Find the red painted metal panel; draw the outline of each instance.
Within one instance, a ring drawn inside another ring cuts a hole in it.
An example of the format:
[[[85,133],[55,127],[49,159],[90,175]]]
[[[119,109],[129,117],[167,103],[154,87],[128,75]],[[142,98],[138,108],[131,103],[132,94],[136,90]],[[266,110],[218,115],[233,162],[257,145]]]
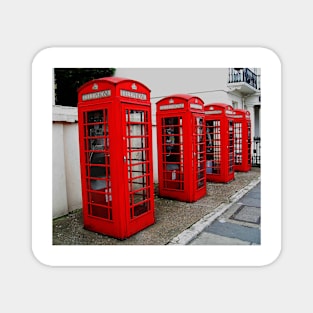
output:
[[[159,196],[174,199],[187,202],[193,202],[206,195],[206,186],[204,178],[200,176],[204,174],[205,155],[204,152],[204,146],[201,141],[205,137],[201,133],[203,130],[203,118],[204,120],[203,101],[199,97],[183,94],[176,94],[164,98],[156,103],[157,128],[158,160]]]
[[[143,84],[134,80],[114,77],[98,79],[88,82],[81,87],[78,92],[78,104],[80,156],[84,226],[88,230],[97,232],[120,239],[125,239],[154,223],[154,207],[152,153],[152,135],[150,90]]]
[[[235,166],[234,164],[235,171],[247,172],[251,170],[252,163],[251,156],[251,127],[250,112],[246,110],[239,109],[235,109],[234,112],[235,113],[234,118],[235,140],[234,144],[235,154]]]
[[[234,125],[233,118],[234,113],[231,106],[223,103],[213,103],[209,104],[206,104],[204,108],[205,113],[206,135],[206,181],[227,183],[234,179],[234,162],[233,129]]]

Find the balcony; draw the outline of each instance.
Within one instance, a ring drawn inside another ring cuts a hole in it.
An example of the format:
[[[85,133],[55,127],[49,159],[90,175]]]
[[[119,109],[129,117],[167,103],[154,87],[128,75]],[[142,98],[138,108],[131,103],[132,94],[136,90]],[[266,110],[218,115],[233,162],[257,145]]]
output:
[[[260,85],[259,76],[254,73],[248,68],[230,68],[229,71],[229,77],[227,86],[231,89],[233,90],[237,90],[243,94],[252,94],[256,92],[260,91]]]

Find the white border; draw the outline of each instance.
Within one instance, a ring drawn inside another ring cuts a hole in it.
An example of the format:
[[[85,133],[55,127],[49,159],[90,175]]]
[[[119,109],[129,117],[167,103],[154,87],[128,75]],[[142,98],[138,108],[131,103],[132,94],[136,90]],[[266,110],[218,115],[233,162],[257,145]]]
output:
[[[187,48],[175,47],[118,48],[108,47],[106,48],[48,48],[41,51],[35,56],[32,65],[32,250],[37,260],[45,265],[56,266],[261,266],[270,264],[276,260],[281,250],[281,63],[276,54],[267,48],[227,48],[191,47]],[[262,185],[261,200],[262,220],[261,245],[249,246],[89,246],[52,246],[52,169],[48,166],[52,166],[52,127],[53,67],[74,67],[157,68],[203,68],[238,67],[261,67],[262,81]],[[46,157],[42,159],[37,151],[45,151]]]

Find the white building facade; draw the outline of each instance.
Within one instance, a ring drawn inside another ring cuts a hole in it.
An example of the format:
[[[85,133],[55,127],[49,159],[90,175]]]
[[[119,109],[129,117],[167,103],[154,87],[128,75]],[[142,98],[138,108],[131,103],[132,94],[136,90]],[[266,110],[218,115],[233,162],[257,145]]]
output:
[[[154,126],[155,124],[155,103],[163,97],[173,94],[185,93],[195,95],[201,98],[205,104],[216,102],[220,102],[231,105],[235,108],[248,110],[251,114],[252,126],[252,137],[260,137],[260,122],[261,92],[260,81],[261,74],[259,68],[212,68],[194,69],[190,68],[178,69],[117,69],[114,76],[130,78],[140,81],[151,89],[151,98]]]
[[[181,68],[177,69],[161,68],[153,68],[135,69],[116,69],[115,76],[128,78],[140,81],[148,87],[151,91],[152,118],[153,130],[153,147],[154,183],[158,182],[157,164],[156,127],[156,102],[162,98],[174,94],[190,94],[198,96],[207,104],[215,102],[221,102],[231,105],[235,108],[246,109],[251,113],[252,137],[261,137],[261,74],[259,68],[211,68],[203,69]],[[81,196],[80,171],[77,114],[77,108],[69,107],[53,106],[53,206],[53,218],[59,217],[82,207]]]

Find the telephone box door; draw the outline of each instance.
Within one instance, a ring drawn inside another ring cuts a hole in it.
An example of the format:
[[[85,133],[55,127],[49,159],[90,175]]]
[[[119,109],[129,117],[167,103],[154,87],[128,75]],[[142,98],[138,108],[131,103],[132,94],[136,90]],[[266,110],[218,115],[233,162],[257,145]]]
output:
[[[233,113],[232,109],[229,105],[221,103],[214,103],[204,107],[206,116],[205,120],[206,130],[205,129],[206,137],[206,175],[207,181],[226,183],[234,179],[234,138],[234,130]]]
[[[242,124],[240,121],[236,121],[234,125],[235,135],[234,147],[235,153],[235,170],[237,171],[241,168],[242,164],[242,152],[243,154],[242,147],[243,147],[242,142]]]
[[[251,127],[250,112],[245,110],[237,109],[233,111],[236,113],[234,126],[235,136],[234,146],[235,150],[235,166],[234,164],[235,171],[241,171],[245,172],[250,170],[251,168]]]
[[[123,112],[125,127],[124,126],[125,131],[123,135],[124,141],[124,145],[123,149],[124,153],[123,159],[124,163],[124,179],[127,183],[124,184],[125,189],[126,201],[129,205],[129,210],[126,214],[126,219],[130,228],[130,232],[134,232],[132,228],[144,227],[145,221],[142,217],[146,217],[148,214],[153,215],[152,207],[153,195],[153,183],[152,154],[150,108],[143,107],[141,108],[127,104],[122,103],[123,107]],[[151,224],[150,219],[148,219],[149,225]]]
[[[234,177],[234,122],[233,120],[228,120],[228,166],[227,171],[228,175],[233,175],[232,177]]]
[[[114,229],[115,217],[112,208],[112,195],[111,164],[111,150],[110,146],[111,134],[109,130],[112,129],[112,125],[110,125],[111,105],[104,105],[100,108],[80,111],[80,120],[84,124],[80,128],[81,150],[85,152],[81,154],[81,162],[82,166],[81,170],[84,171],[84,175],[85,179],[82,180],[82,189],[84,194],[83,198],[85,210],[84,211],[85,217],[90,216],[95,218],[95,224],[98,218],[111,222],[109,223]]]
[[[193,191],[192,191],[195,195],[195,199],[205,195],[206,191],[206,187],[204,188],[206,183],[205,168],[205,135],[204,116],[202,115],[193,114],[192,117],[193,141],[192,139],[193,166],[193,170],[194,180],[195,184],[191,184]]]
[[[248,120],[247,121],[247,170],[250,170],[252,165],[252,162],[251,147],[252,149],[251,144],[251,123],[250,119]]]
[[[158,163],[162,166],[160,173],[164,176],[159,179],[161,184],[162,184],[162,188],[175,190],[178,191],[185,191],[184,176],[184,160],[183,135],[183,117],[179,115],[173,116],[165,116],[160,118],[160,124],[162,125],[161,132],[161,148],[162,152],[160,156],[161,156],[162,161]]]

